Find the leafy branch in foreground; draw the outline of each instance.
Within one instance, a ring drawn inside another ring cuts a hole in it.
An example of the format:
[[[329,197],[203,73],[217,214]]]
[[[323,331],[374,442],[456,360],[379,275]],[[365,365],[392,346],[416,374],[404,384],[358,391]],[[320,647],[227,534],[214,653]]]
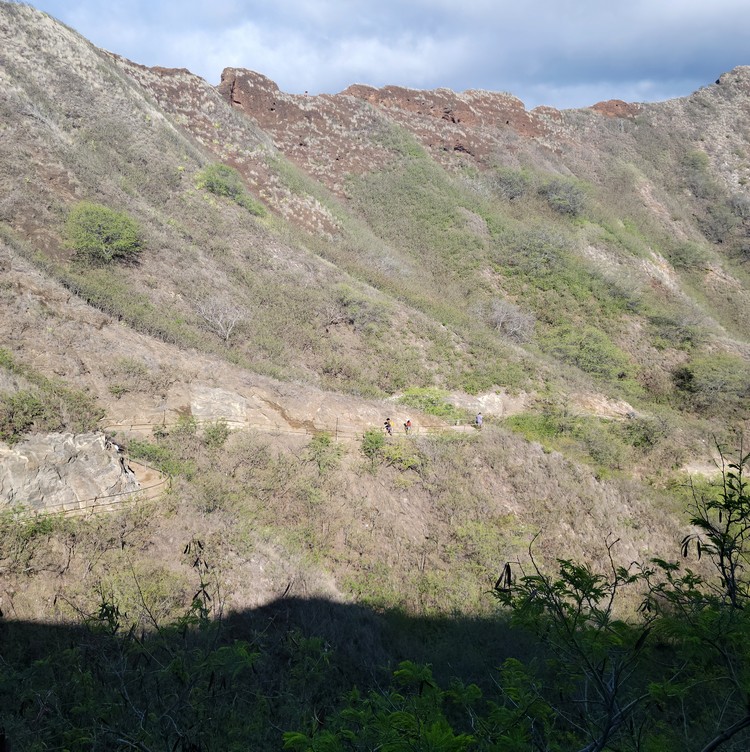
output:
[[[558,571],[555,576],[544,573],[535,559],[531,545],[529,551],[532,571],[513,581],[509,564],[495,586],[493,594],[501,604],[510,609],[514,621],[542,638],[551,655],[549,662],[556,699],[550,691],[542,691],[539,698],[562,720],[580,752],[592,752],[602,750],[619,735],[624,725],[633,726],[636,714],[649,698],[649,693],[639,681],[643,673],[644,648],[654,617],[650,616],[638,625],[631,625],[615,617],[615,607],[623,589],[636,585],[644,578],[640,571],[616,566],[612,554],[616,541],[608,541],[606,548],[609,566],[606,574],[595,573],[588,564],[580,564],[567,560],[558,560]],[[539,749],[548,749],[551,739],[536,739]]]
[[[750,552],[747,545],[750,538],[750,495],[744,469],[750,464],[750,453],[745,453],[741,440],[737,459],[733,462],[728,460],[721,447],[717,447],[720,455],[722,482],[721,489],[715,498],[707,498],[693,490],[693,505],[690,522],[698,530],[682,540],[682,553],[685,558],[693,545],[699,558],[705,553],[720,576],[718,585],[709,583],[708,587],[721,597],[726,598],[733,608],[742,608],[750,595],[750,581],[740,578],[750,561]]]
[[[616,747],[633,750],[676,748],[709,752],[721,748],[746,749],[747,737],[741,733],[750,727],[750,585],[746,577],[750,531],[750,501],[745,477],[750,458],[740,445],[736,460],[730,462],[721,450],[721,481],[714,494],[695,495],[689,518],[695,529],[681,543],[683,557],[694,549],[719,576],[712,581],[702,571],[682,570],[679,563],[658,559],[624,568],[615,565],[612,553],[615,541],[607,544],[609,567],[605,573],[596,572],[588,565],[560,559],[555,576],[542,571],[530,549],[531,572],[514,579],[508,564],[495,585],[494,596],[509,609],[514,621],[537,634],[547,657],[544,681],[536,684],[540,700],[552,710],[559,724],[550,738],[534,738],[537,749],[550,750],[560,738],[569,739],[567,749],[594,752]],[[627,587],[643,599],[638,620],[628,624],[615,616],[622,608]]]
[[[354,690],[337,713],[322,721],[315,715],[305,730],[285,733],[285,747],[300,752],[343,752],[347,750],[401,750],[534,752],[662,752],[666,750],[738,752],[747,748],[750,719],[750,609],[746,607],[749,586],[744,576],[750,511],[744,477],[750,457],[741,451],[736,462],[722,462],[722,481],[713,497],[697,498],[691,519],[698,532],[683,540],[683,554],[698,543],[719,574],[719,583],[708,583],[701,574],[662,559],[621,567],[614,562],[615,539],[606,541],[606,568],[598,572],[590,565],[560,559],[553,574],[545,572],[530,545],[528,571],[506,563],[492,593],[509,613],[513,624],[538,637],[530,659],[507,658],[490,689],[455,682],[449,689],[440,688],[428,665],[401,664],[389,687],[363,696]],[[620,617],[639,602],[643,605],[631,622]]]
[[[677,563],[656,559],[653,570],[645,572],[649,586],[643,609],[657,614],[659,634],[677,648],[683,667],[670,687],[663,687],[672,698],[696,695],[708,740],[700,752],[711,752],[721,747],[750,725],[750,612],[749,608],[750,586],[745,574],[750,552],[750,496],[745,478],[750,459],[740,440],[736,461],[729,461],[722,448],[718,446],[721,463],[721,482],[714,496],[694,492],[690,522],[698,530],[683,538],[681,550],[684,559],[694,549],[699,559],[706,557],[710,566],[718,575],[718,582],[686,568],[682,573]]]

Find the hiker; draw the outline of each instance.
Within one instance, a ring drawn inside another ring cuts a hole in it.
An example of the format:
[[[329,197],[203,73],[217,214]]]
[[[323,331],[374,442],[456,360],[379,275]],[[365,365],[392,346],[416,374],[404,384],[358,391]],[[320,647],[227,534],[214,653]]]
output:
[[[390,418],[386,418],[384,425],[386,432],[389,436],[392,436],[392,423]]]
[[[411,421],[412,420],[408,419],[407,420],[404,424],[405,433],[408,435],[410,432],[412,425]]]
[[[481,412],[478,412],[476,416],[475,421],[475,425],[477,429],[481,429],[483,424],[483,417]]]

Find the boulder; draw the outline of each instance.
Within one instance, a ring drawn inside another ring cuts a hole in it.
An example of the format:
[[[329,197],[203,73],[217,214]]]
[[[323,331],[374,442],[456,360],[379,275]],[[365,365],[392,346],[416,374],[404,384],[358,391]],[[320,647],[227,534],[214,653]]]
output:
[[[116,501],[118,496],[138,491],[140,486],[116,445],[108,441],[102,432],[84,434],[58,433],[33,436],[22,442],[11,446],[0,442],[0,507],[20,505],[36,511],[58,512],[86,508],[107,500]]]

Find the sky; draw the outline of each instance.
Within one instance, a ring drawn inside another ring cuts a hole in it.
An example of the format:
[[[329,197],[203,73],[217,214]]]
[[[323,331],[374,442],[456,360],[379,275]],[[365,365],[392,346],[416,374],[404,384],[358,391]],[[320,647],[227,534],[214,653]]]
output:
[[[609,98],[635,102],[659,101],[690,94],[736,66],[750,64],[750,3],[746,0],[426,0],[126,0],[32,0],[28,3],[64,22],[96,45],[144,65],[185,68],[217,85],[224,67],[246,68],[265,75],[287,93],[336,93],[355,83],[377,86],[395,85],[418,89],[450,88],[456,91],[479,89],[508,92],[520,98],[529,109],[542,104],[562,108],[584,107]]]

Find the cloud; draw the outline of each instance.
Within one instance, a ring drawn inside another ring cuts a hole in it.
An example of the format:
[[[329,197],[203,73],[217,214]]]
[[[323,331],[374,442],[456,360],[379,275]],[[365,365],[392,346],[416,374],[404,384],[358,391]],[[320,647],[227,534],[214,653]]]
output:
[[[185,67],[216,84],[224,67],[247,67],[274,79],[285,92],[338,92],[353,83],[390,84],[419,88],[479,88],[512,92],[528,105],[579,106],[610,98],[645,101],[687,94],[736,66],[747,63],[747,40],[750,36],[750,19],[745,0],[715,0],[711,4],[689,0],[637,0],[613,5],[596,0],[463,0],[380,0],[278,0],[274,3],[237,0],[182,0],[127,0],[109,5],[106,14],[95,0],[39,0],[40,6],[87,36],[92,42],[146,65]]]

